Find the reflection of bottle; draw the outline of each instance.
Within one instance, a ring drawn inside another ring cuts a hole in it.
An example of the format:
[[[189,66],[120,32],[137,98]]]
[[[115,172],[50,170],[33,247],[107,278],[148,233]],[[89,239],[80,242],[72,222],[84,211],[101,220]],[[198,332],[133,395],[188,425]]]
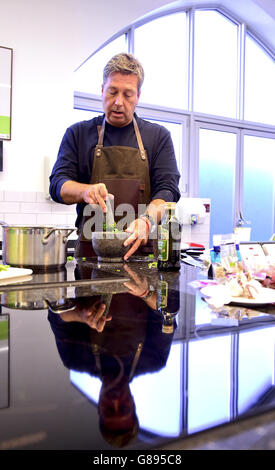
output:
[[[181,231],[181,226],[175,215],[176,203],[165,203],[165,213],[162,219],[161,223],[158,228],[158,269],[164,271],[171,271],[180,269],[180,253]]]
[[[179,290],[174,288],[170,288],[169,283],[161,278],[158,283],[157,292],[157,309],[161,314],[163,319],[162,328],[162,333],[170,333],[170,334],[174,332],[174,323],[175,317],[179,310],[180,306],[179,294]]]
[[[216,279],[224,277],[224,273],[223,269],[221,265],[220,246],[216,245],[214,245],[213,249],[210,250],[210,253],[211,265],[209,269],[208,275],[211,279],[212,278]]]

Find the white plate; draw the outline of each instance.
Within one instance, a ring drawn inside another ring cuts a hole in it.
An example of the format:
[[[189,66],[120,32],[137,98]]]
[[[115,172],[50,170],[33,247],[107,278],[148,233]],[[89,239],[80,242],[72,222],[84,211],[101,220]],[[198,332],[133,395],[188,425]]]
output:
[[[10,267],[5,270],[0,271],[0,284],[4,281],[15,278],[20,278],[24,276],[28,276],[32,274],[33,273],[32,269]]]
[[[235,303],[248,305],[262,305],[271,303],[275,303],[275,290],[263,287],[260,292],[257,298],[252,298],[254,299],[243,297],[230,297],[230,301],[228,301],[228,290],[225,286],[221,286],[208,286],[201,289],[201,293],[206,296],[212,298],[219,296],[223,296],[224,294],[226,300],[226,304],[231,303]]]

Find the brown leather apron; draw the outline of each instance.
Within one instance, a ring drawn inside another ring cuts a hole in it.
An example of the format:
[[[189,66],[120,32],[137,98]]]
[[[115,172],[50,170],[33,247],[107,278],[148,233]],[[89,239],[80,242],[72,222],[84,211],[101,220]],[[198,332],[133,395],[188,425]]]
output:
[[[133,220],[138,217],[138,205],[142,204],[147,206],[151,200],[151,190],[149,168],[147,156],[135,118],[133,116],[133,123],[139,149],[125,146],[114,146],[104,147],[103,144],[105,128],[105,117],[102,124],[103,125],[98,127],[99,134],[98,143],[95,148],[92,172],[90,184],[104,183],[109,193],[114,194],[114,214],[119,204],[130,204],[134,209],[134,213]],[[94,257],[95,255],[92,246],[91,239],[83,229],[84,225],[92,216],[83,216],[80,224],[79,235],[75,252],[75,257]],[[152,244],[151,243],[141,248],[142,253],[152,252]],[[118,222],[122,215],[115,215],[115,221]],[[139,215],[146,210],[144,206],[143,210]],[[90,231],[94,231],[93,226]]]

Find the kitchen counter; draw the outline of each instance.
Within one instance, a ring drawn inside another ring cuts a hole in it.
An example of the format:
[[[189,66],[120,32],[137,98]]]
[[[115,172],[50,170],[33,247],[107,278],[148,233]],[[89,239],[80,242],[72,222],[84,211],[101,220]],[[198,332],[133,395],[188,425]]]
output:
[[[55,272],[35,273],[26,280],[1,286],[0,343],[0,450],[12,449],[35,450],[63,449],[84,450],[215,448],[226,446],[225,440],[254,424],[254,429],[269,429],[275,410],[274,360],[275,330],[275,306],[227,306],[220,312],[214,312],[189,282],[206,276],[200,269],[183,263],[179,273],[160,273],[149,260],[136,260],[124,264],[98,264],[95,260],[69,261],[64,269]],[[99,331],[95,329],[96,308],[102,301],[107,305]],[[161,301],[167,304],[168,315],[157,309]],[[153,293],[144,301],[140,295],[149,290]],[[237,449],[247,445],[234,440]],[[93,310],[93,317],[87,315]]]

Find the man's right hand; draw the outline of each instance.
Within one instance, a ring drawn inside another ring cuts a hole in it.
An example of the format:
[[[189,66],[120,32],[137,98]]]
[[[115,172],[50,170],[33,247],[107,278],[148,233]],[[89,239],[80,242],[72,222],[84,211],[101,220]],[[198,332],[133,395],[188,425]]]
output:
[[[98,204],[101,208],[104,213],[107,211],[105,202],[107,198],[107,197],[111,196],[112,197],[108,192],[106,187],[104,183],[97,183],[99,184],[95,184],[89,185],[89,187],[83,191],[83,202],[85,202],[89,204]]]
[[[71,204],[84,202],[88,204],[96,204],[100,206],[103,212],[106,212],[106,206],[105,201],[107,197],[115,197],[111,194],[109,194],[107,189],[104,183],[90,184],[79,183],[74,181],[68,180],[62,185],[60,194],[65,204]]]
[[[76,304],[76,308],[72,311],[64,312],[59,316],[66,322],[78,322],[87,324],[91,328],[97,330],[99,333],[102,332],[105,326],[106,322],[112,320],[111,314],[105,315],[106,304],[100,300],[93,297],[86,299],[80,299]]]

